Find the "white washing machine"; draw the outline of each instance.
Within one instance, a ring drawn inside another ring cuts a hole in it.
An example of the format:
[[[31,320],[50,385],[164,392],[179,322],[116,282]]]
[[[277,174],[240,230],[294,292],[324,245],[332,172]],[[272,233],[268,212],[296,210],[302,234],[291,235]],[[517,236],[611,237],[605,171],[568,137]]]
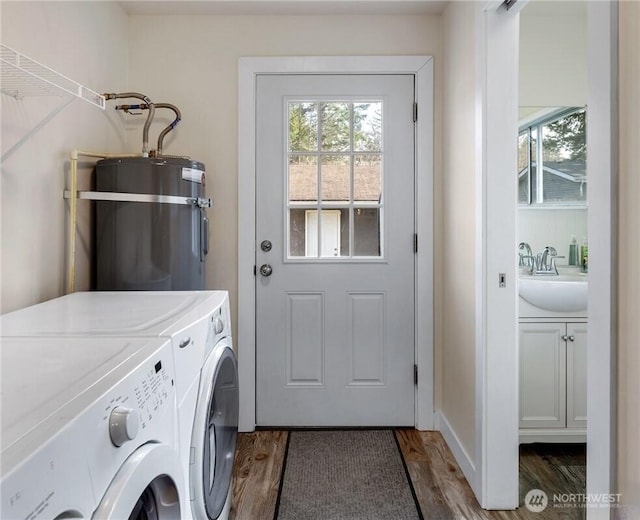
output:
[[[5,338],[1,340],[2,381],[1,386],[2,424],[1,517],[6,520],[23,519],[35,520],[80,518],[107,519],[140,519],[177,520],[189,505],[183,493],[183,471],[175,446],[175,378],[171,345],[165,338],[137,338],[55,337]]]
[[[185,476],[184,493],[192,506],[184,515],[199,520],[227,520],[231,505],[231,480],[237,433],[238,415],[238,389],[236,360],[232,347],[228,293],[224,291],[145,292],[79,292],[59,298],[0,317],[0,332],[3,336],[38,335],[72,337],[78,335],[136,337],[165,337],[171,340],[176,373],[175,382],[176,390],[178,451]]]

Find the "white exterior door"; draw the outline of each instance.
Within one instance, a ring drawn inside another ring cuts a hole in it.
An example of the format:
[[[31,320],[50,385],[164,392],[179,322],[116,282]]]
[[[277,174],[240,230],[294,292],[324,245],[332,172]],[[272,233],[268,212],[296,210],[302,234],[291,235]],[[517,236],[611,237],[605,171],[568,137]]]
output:
[[[414,425],[415,294],[414,239],[415,229],[413,75],[266,75],[257,77],[256,166],[256,423],[261,426],[391,426]]]

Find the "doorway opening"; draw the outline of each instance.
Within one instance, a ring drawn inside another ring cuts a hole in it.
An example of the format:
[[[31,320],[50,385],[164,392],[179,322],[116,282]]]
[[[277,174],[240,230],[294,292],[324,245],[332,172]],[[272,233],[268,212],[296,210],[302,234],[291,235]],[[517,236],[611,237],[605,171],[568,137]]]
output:
[[[384,74],[412,75],[414,83],[415,95],[419,116],[415,124],[415,154],[413,158],[415,174],[415,199],[422,202],[416,206],[413,225],[420,247],[414,262],[415,281],[414,302],[415,314],[421,317],[414,322],[415,365],[420,376],[414,390],[413,424],[420,429],[431,429],[433,425],[433,279],[432,271],[433,259],[432,191],[433,165],[433,61],[431,57],[402,56],[398,57],[325,57],[303,58],[241,58],[239,70],[239,207],[244,208],[239,215],[239,345],[240,413],[240,431],[252,431],[256,425],[256,280],[254,273],[257,269],[256,258],[256,138],[256,80],[259,76],[279,74],[335,74],[339,75]],[[321,231],[315,235],[320,241],[323,235]],[[412,237],[412,245],[417,241]]]
[[[588,470],[587,494],[607,494],[613,492],[614,474],[615,399],[616,289],[616,203],[617,112],[616,101],[617,75],[617,26],[618,8],[616,2],[587,2],[587,127],[599,129],[587,134],[589,181],[589,266],[587,366]],[[513,350],[512,334],[516,333],[513,299],[518,297],[516,284],[513,292],[500,293],[491,282],[498,273],[506,271],[507,278],[516,277],[517,259],[517,241],[515,229],[507,237],[490,234],[479,245],[479,293],[485,305],[478,310],[477,393],[479,397],[477,439],[479,447],[477,493],[483,507],[491,509],[514,508],[518,502],[518,409],[517,390],[518,356]],[[480,29],[478,37],[482,65],[478,88],[482,95],[479,111],[483,156],[479,176],[484,180],[478,196],[483,212],[481,222],[484,231],[509,216],[516,220],[514,200],[517,189],[515,176],[517,155],[493,145],[514,139],[517,135],[517,115],[518,25],[517,12],[527,3],[518,1],[510,10],[504,5],[479,8]],[[509,367],[509,375],[503,378],[489,378],[487,368]],[[513,267],[496,259],[496,250],[513,257]],[[587,515],[610,514],[605,510],[587,509]]]

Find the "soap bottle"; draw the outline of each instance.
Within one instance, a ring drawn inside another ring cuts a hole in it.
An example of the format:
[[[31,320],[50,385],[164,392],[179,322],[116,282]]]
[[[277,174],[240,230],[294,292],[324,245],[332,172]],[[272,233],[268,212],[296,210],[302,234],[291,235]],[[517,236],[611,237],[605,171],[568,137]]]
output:
[[[587,272],[588,270],[588,245],[587,238],[585,237],[581,246],[580,253],[580,266],[582,267],[582,271]]]
[[[576,236],[572,234],[571,241],[569,246],[568,265],[571,266],[578,266],[578,246]]]

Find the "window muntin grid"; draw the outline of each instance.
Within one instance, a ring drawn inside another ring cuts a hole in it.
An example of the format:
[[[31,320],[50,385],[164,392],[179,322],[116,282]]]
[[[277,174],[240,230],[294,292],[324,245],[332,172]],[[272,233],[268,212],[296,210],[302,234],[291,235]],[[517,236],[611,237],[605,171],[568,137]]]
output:
[[[379,99],[292,99],[285,102],[287,119],[286,202],[287,206],[286,247],[286,258],[296,260],[341,259],[383,259],[383,218],[384,214],[383,193],[383,101]],[[316,245],[307,244],[309,240],[317,241]]]

